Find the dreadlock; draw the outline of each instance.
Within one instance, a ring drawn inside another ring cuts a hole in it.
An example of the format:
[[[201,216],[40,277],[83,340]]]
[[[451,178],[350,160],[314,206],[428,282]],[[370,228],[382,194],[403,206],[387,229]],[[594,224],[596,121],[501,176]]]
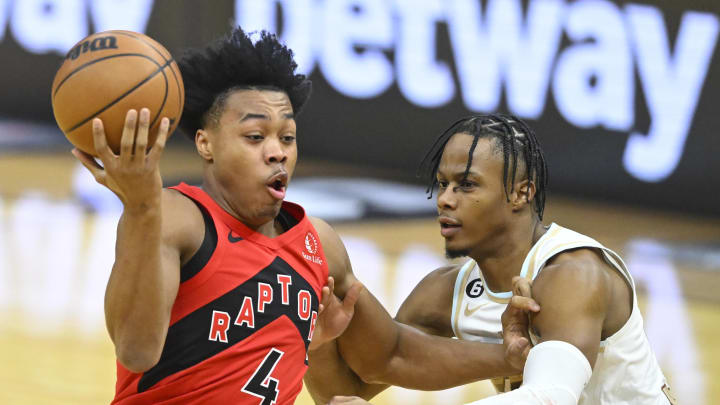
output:
[[[467,116],[455,122],[438,137],[424,157],[419,170],[419,175],[428,180],[428,198],[432,198],[433,190],[439,184],[436,176],[444,148],[452,136],[458,133],[465,133],[471,135],[474,139],[468,153],[468,159],[466,169],[463,176],[463,181],[467,178],[472,164],[473,154],[480,138],[494,138],[502,149],[503,157],[503,184],[505,189],[506,199],[509,203],[509,194],[513,192],[518,166],[518,156],[522,154],[522,160],[525,164],[527,178],[535,183],[536,193],[534,198],[535,210],[542,221],[545,202],[545,192],[548,179],[547,166],[542,149],[533,130],[522,121],[514,116],[498,114]]]
[[[216,40],[204,48],[186,51],[179,63],[184,82],[186,96],[183,114],[179,125],[188,137],[194,140],[196,130],[216,124],[224,109],[225,102],[232,91],[242,89],[252,89],[281,91],[287,94],[296,117],[311,94],[311,82],[303,75],[295,73],[297,67],[292,51],[278,41],[275,35],[264,31],[260,32],[259,38],[256,42],[238,26],[228,36]]]

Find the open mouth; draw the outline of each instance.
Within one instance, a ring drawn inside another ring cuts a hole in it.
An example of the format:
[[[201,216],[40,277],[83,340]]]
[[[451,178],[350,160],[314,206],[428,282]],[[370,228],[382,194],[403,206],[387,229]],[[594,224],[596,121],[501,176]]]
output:
[[[275,174],[269,178],[266,184],[268,190],[272,197],[278,200],[284,199],[286,191],[288,177],[287,173],[283,171]]]
[[[441,216],[437,219],[440,224],[442,236],[447,237],[451,236],[458,232],[462,226],[460,222],[452,218],[445,216]]]

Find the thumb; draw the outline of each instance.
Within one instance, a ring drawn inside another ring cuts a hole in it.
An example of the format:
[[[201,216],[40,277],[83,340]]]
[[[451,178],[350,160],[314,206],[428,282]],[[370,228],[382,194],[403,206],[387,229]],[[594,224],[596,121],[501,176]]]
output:
[[[355,304],[358,300],[361,294],[364,289],[364,285],[358,281],[353,283],[353,284],[347,292],[343,300],[343,306],[346,311],[350,311],[354,309]]]

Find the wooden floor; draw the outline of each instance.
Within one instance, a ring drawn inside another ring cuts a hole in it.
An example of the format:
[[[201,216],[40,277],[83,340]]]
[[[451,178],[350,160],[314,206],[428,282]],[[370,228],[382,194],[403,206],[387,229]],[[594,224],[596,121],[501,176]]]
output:
[[[715,260],[720,254],[720,221],[597,203],[551,197],[546,212],[546,222],[555,222],[591,236],[623,255],[637,279],[647,331],[662,366],[684,405],[720,404],[720,293],[720,268]],[[91,404],[108,403],[112,397],[115,378],[113,349],[101,322],[89,330],[72,322],[46,323],[28,311],[17,294],[25,288],[24,267],[17,265],[10,226],[15,199],[29,187],[43,190],[44,196],[57,202],[66,197],[67,157],[51,156],[39,164],[37,159],[20,163],[4,158],[0,158],[0,171],[4,173],[22,168],[19,182],[4,176],[0,183],[1,212],[0,247],[0,272],[5,271],[5,278],[0,278],[0,404]],[[361,279],[379,296],[392,312],[418,279],[431,270],[430,264],[442,262],[442,241],[433,218],[405,220],[385,220],[336,224],[336,228],[348,244],[356,271]],[[399,390],[383,393],[374,404],[457,404],[479,398],[487,387],[481,384],[438,394],[417,393]],[[92,241],[88,231],[99,221],[90,213],[82,213],[80,231],[86,240],[80,247],[86,250]],[[309,396],[303,394],[297,403],[310,404]],[[12,299],[3,300],[2,291],[10,291]],[[48,167],[53,168],[57,176],[47,178]]]

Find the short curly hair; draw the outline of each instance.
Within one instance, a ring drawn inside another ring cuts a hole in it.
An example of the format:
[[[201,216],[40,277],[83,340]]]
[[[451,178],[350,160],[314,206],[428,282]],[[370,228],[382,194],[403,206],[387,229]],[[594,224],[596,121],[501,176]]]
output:
[[[285,92],[288,96],[295,115],[299,114],[311,92],[311,82],[304,75],[295,73],[297,66],[291,50],[279,42],[276,36],[266,31],[259,32],[259,40],[254,41],[238,26],[228,35],[213,42],[204,48],[186,51],[179,63],[185,87],[185,105],[179,126],[186,135],[194,140],[196,130],[216,124],[223,110],[228,96],[232,91],[242,89],[251,89],[272,90]]]

